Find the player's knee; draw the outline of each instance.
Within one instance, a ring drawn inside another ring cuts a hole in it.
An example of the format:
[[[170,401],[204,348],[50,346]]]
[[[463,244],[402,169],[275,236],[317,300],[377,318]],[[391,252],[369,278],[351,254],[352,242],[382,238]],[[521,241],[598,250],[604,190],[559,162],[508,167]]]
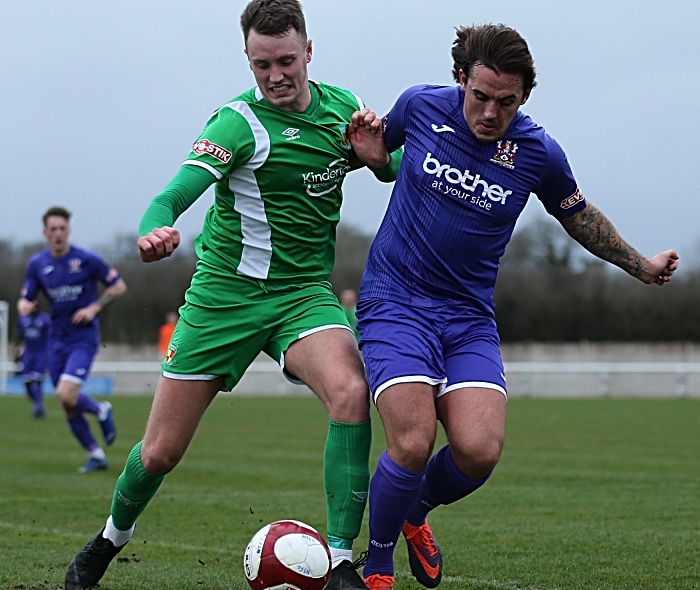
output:
[[[173,449],[169,449],[163,446],[155,445],[146,447],[142,446],[141,451],[141,460],[144,470],[152,475],[161,475],[170,472],[180,461],[182,454]]]
[[[465,475],[473,479],[480,479],[486,476],[494,469],[500,458],[503,445],[502,440],[491,438],[487,438],[461,447],[453,445],[453,456],[458,469]]]
[[[335,384],[329,398],[330,409],[331,418],[336,421],[353,423],[365,421],[369,418],[369,391],[365,378],[358,375],[342,380]]]
[[[389,454],[399,464],[409,470],[417,473],[421,471],[425,468],[433,450],[433,443],[428,437],[417,435],[414,431],[401,437],[396,438],[390,446]]]

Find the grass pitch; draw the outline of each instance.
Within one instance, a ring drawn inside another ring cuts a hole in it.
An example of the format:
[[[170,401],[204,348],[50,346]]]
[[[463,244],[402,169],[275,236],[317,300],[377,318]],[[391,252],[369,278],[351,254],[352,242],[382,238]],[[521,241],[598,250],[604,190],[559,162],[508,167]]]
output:
[[[508,440],[500,463],[488,484],[464,501],[435,510],[429,518],[445,557],[444,590],[559,590],[578,589],[681,590],[700,589],[700,400],[515,399],[509,401]],[[138,522],[135,536],[103,578],[101,590],[181,589],[248,590],[242,569],[242,553],[249,539],[264,523],[283,518],[301,519],[325,533],[325,506],[322,485],[322,453],[326,430],[325,410],[314,398],[250,398],[223,396],[214,401],[181,465],[171,474]],[[140,439],[151,403],[148,397],[113,397],[119,431],[117,442],[109,451],[110,470],[81,476],[76,470],[86,459],[68,432],[55,399],[48,400],[49,415],[42,422],[29,419],[30,406],[24,399],[0,397],[0,590],[61,589],[67,564],[80,547],[101,527],[108,514],[115,482],[130,448]],[[421,589],[410,575],[402,540],[396,552],[397,590]],[[383,431],[375,413],[372,468],[384,446]],[[367,545],[366,525],[356,545],[356,554]]]

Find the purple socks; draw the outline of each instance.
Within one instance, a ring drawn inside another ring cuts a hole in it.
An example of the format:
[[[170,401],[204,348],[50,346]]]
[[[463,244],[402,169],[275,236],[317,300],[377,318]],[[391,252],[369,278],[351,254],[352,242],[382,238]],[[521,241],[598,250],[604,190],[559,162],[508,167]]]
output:
[[[446,445],[431,457],[420,485],[420,489],[413,505],[408,514],[407,519],[410,523],[416,526],[423,524],[429,511],[438,506],[450,504],[472,493],[486,482],[490,474],[483,479],[473,480],[463,475],[458,469],[454,461],[450,446]]]
[[[374,574],[394,575],[393,556],[395,546],[402,529],[408,511],[415,501],[423,474],[412,472],[395,463],[385,451],[381,456],[376,470],[370,481],[369,506],[369,524],[370,538],[367,564],[364,569],[364,577]]]

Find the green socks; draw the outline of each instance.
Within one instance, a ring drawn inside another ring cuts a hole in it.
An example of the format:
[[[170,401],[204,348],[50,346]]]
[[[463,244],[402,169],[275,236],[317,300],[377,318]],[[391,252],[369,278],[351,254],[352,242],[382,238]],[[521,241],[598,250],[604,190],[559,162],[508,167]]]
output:
[[[370,473],[369,468],[369,457],[372,435],[371,422],[369,420],[359,423],[342,423],[331,420],[324,453],[324,483],[326,492],[327,512],[327,529],[330,548],[351,549],[353,540],[359,535],[368,495]]]
[[[111,509],[112,519],[115,528],[121,531],[129,530],[155,494],[165,475],[152,475],[146,472],[142,464],[140,457],[141,441],[132,450],[127,459],[126,465],[117,482]]]

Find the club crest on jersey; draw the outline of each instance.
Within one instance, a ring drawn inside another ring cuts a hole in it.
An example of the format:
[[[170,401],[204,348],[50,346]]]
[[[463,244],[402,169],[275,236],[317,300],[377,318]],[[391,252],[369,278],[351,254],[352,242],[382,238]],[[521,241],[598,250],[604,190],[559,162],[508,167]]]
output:
[[[565,199],[559,204],[562,209],[569,209],[573,207],[584,200],[584,196],[578,187],[577,187],[575,192],[570,196]]]
[[[170,366],[174,365],[174,358],[176,354],[178,347],[177,343],[170,343],[167,351],[165,357],[165,365]]]
[[[516,142],[509,140],[499,140],[496,144],[496,150],[494,155],[490,161],[510,169],[514,169],[514,161],[518,147]]]
[[[206,139],[199,139],[193,146],[191,151],[198,155],[208,154],[224,163],[228,163],[232,156],[231,152],[218,145],[213,143]]]
[[[338,126],[338,131],[340,132],[342,139],[340,145],[343,149],[350,150],[351,146],[347,131],[348,125],[344,124]]]
[[[78,258],[68,259],[68,267],[69,273],[76,273],[80,272],[81,268],[81,260]]]

